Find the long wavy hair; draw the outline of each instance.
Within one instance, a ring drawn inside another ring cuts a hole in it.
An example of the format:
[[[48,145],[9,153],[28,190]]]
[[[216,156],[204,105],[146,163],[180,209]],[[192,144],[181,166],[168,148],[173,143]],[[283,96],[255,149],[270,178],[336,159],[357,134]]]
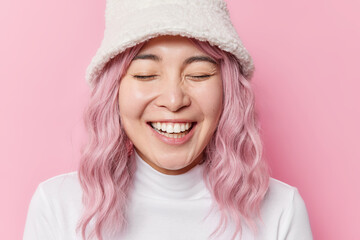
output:
[[[224,232],[228,221],[232,220],[236,227],[232,240],[242,233],[242,223],[244,222],[256,233],[256,219],[261,218],[260,213],[261,203],[267,191],[269,182],[269,173],[268,168],[262,156],[262,145],[254,105],[254,95],[250,81],[243,77],[240,64],[233,55],[207,43],[190,38],[193,44],[205,53],[215,59],[220,66],[223,85],[223,110],[217,128],[205,150],[203,161],[205,165],[204,178],[207,187],[215,200],[211,209],[219,208],[221,215],[218,227],[212,232],[210,237]],[[84,240],[95,237],[100,240],[104,240],[104,234],[112,234],[123,231],[127,225],[126,215],[127,197],[132,187],[132,177],[136,167],[133,158],[133,146],[121,125],[120,120],[118,101],[118,91],[120,82],[132,60],[140,50],[145,43],[141,43],[121,53],[109,61],[93,84],[90,100],[84,114],[85,126],[88,132],[88,141],[82,150],[82,154],[78,174],[83,191],[83,204],[84,208],[76,230],[80,231]]]

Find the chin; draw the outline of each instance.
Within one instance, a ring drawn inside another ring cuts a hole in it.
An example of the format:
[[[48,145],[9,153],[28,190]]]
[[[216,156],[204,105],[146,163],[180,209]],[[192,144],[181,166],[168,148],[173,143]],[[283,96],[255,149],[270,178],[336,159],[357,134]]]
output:
[[[168,159],[164,161],[161,161],[156,165],[166,170],[179,170],[184,168],[191,164],[190,163],[184,162],[172,161]]]

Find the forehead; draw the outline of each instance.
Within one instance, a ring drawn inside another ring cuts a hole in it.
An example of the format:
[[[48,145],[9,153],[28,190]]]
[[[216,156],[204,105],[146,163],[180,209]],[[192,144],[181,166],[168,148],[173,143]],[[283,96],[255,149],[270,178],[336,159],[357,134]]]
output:
[[[185,37],[179,36],[174,36],[166,35],[164,36],[159,36],[151,39],[147,41],[141,49],[139,53],[142,53],[152,51],[157,51],[160,53],[169,51],[183,53],[187,51],[195,53],[204,53],[198,49],[191,41],[190,39]]]

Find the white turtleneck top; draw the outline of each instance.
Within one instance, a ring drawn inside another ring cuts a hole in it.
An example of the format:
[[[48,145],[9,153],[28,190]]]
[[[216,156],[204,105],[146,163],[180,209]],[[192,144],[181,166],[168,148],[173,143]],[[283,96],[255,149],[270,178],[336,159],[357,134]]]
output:
[[[167,175],[159,172],[151,167],[136,154],[135,158],[137,166],[134,178],[134,186],[129,198],[127,213],[128,226],[124,232],[113,237],[105,237],[106,240],[206,240],[218,225],[220,218],[220,212],[216,209],[203,221],[210,209],[213,201],[202,177],[203,165],[198,165],[183,174],[177,175]],[[82,192],[76,172],[57,176],[40,183],[33,196],[29,207],[24,234],[24,240],[64,240],[81,239],[80,234],[75,233],[76,225],[82,210]],[[258,222],[258,232],[256,236],[244,225],[241,240],[312,240],[312,234],[305,205],[296,188],[271,178],[269,188],[261,207],[261,214],[263,223]],[[230,240],[235,228],[232,223],[228,221],[224,234],[216,236],[211,239]]]

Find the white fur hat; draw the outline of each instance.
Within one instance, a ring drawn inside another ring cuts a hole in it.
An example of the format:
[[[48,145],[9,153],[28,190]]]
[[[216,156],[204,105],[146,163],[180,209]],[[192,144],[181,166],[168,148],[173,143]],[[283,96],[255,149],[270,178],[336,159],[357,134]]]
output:
[[[87,82],[92,85],[94,79],[98,76],[105,65],[108,61],[126,49],[142,42],[160,35],[178,35],[188,37],[192,37],[201,41],[207,41],[212,45],[216,45],[221,49],[235,55],[238,59],[240,63],[244,77],[250,79],[252,75],[254,68],[252,60],[249,54],[243,45],[231,21],[225,0],[106,0],[105,21],[106,25],[103,39],[100,46],[87,69],[86,78]]]

